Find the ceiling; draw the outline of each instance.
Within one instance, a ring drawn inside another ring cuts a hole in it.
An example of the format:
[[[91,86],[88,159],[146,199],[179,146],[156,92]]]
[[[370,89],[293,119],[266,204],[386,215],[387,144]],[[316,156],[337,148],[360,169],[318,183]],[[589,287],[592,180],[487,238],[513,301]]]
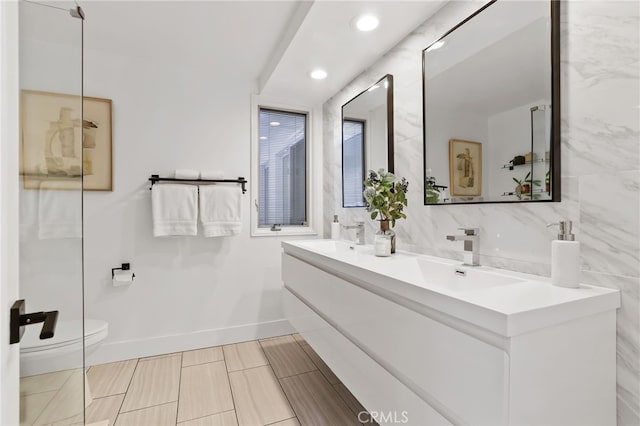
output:
[[[362,1],[358,0],[274,1],[143,1],[79,0],[85,12],[85,49],[129,56],[134,60],[198,67],[221,81],[227,94],[231,88],[251,86],[253,92],[279,99],[285,102],[310,106],[321,104],[336,93],[441,7],[446,1]],[[380,25],[376,30],[364,33],[355,29],[351,21],[364,13],[372,13],[379,17]],[[308,73],[318,66],[328,71],[328,78],[320,81],[311,79]],[[43,26],[41,37],[51,38],[50,28]]]
[[[255,86],[254,82],[267,61],[298,3],[291,1],[107,1],[79,0],[86,14],[85,25],[85,48],[92,51],[100,51],[115,55],[124,55],[136,60],[179,67],[183,66],[185,70],[197,68],[199,74],[206,73],[228,91],[235,87]]]
[[[447,1],[336,1],[318,0],[313,2],[281,57],[273,72],[262,86],[261,94],[295,100],[306,105],[315,105],[325,101],[336,93],[444,5]],[[360,32],[353,25],[354,19],[366,13],[377,15],[380,21],[379,27],[372,32]],[[324,80],[312,80],[308,75],[314,68],[321,68],[327,71],[328,77]]]

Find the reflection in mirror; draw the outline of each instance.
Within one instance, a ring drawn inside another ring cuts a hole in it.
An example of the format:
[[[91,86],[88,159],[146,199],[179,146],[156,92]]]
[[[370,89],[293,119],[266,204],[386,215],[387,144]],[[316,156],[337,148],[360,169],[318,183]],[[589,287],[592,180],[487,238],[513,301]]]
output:
[[[366,202],[363,197],[364,183],[366,171],[370,169],[385,169],[393,173],[393,76],[389,74],[342,106],[342,161],[343,207],[366,207]]]
[[[425,204],[537,201],[560,201],[559,124],[559,17],[557,1],[500,1],[488,4],[423,51],[425,187]]]

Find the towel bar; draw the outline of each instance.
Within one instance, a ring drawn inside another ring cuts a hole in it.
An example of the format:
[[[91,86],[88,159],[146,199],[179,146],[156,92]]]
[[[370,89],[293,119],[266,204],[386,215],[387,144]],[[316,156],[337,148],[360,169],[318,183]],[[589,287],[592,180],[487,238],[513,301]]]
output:
[[[246,193],[246,188],[247,180],[243,177],[239,177],[236,179],[187,179],[169,178],[161,177],[158,175],[152,175],[149,179],[151,183],[151,187],[156,183],[162,181],[180,182],[191,183],[237,183],[241,184],[242,188],[242,194]]]

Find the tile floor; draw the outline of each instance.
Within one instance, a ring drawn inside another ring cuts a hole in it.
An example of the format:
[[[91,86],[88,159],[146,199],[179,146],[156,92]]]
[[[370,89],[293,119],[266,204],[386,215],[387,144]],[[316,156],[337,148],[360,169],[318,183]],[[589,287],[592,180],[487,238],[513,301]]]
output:
[[[93,366],[88,369],[87,375],[93,399],[86,412],[86,424],[108,420],[108,425],[127,426],[265,425],[282,426],[311,425],[359,425],[357,414],[364,409],[356,399],[308,344],[298,334],[273,338]],[[51,414],[51,404],[57,395],[52,388],[61,383],[70,382],[76,372],[60,372],[23,379],[24,398],[32,398],[31,407],[23,419],[22,425],[62,425],[81,424],[82,418],[77,416],[64,419]],[[35,386],[40,392],[25,393]],[[73,383],[81,383],[81,374]]]

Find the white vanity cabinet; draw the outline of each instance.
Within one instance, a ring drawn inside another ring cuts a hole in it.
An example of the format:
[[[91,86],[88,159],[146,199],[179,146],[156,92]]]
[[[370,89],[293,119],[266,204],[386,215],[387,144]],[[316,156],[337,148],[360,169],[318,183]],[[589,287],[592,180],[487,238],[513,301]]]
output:
[[[528,312],[490,309],[481,305],[482,297],[469,290],[452,295],[417,286],[425,295],[420,299],[408,290],[416,290],[416,285],[398,280],[407,270],[400,254],[386,272],[373,271],[368,262],[376,262],[377,258],[349,253],[313,251],[314,246],[297,243],[283,243],[282,274],[285,290],[284,306],[289,320],[380,424],[440,425],[445,424],[492,425],[511,424],[570,425],[596,425],[615,424],[615,309],[620,302],[616,291],[589,287],[583,297],[573,297],[579,308],[563,315],[563,304],[572,304],[547,283],[540,283],[539,307]],[[396,263],[403,270],[394,276],[393,268]],[[546,316],[546,321],[535,321],[538,315]],[[502,294],[505,303],[514,295]],[[529,299],[536,295],[523,289]],[[402,292],[403,284],[414,287]],[[559,306],[546,303],[558,299]],[[536,329],[536,323],[545,325]]]

